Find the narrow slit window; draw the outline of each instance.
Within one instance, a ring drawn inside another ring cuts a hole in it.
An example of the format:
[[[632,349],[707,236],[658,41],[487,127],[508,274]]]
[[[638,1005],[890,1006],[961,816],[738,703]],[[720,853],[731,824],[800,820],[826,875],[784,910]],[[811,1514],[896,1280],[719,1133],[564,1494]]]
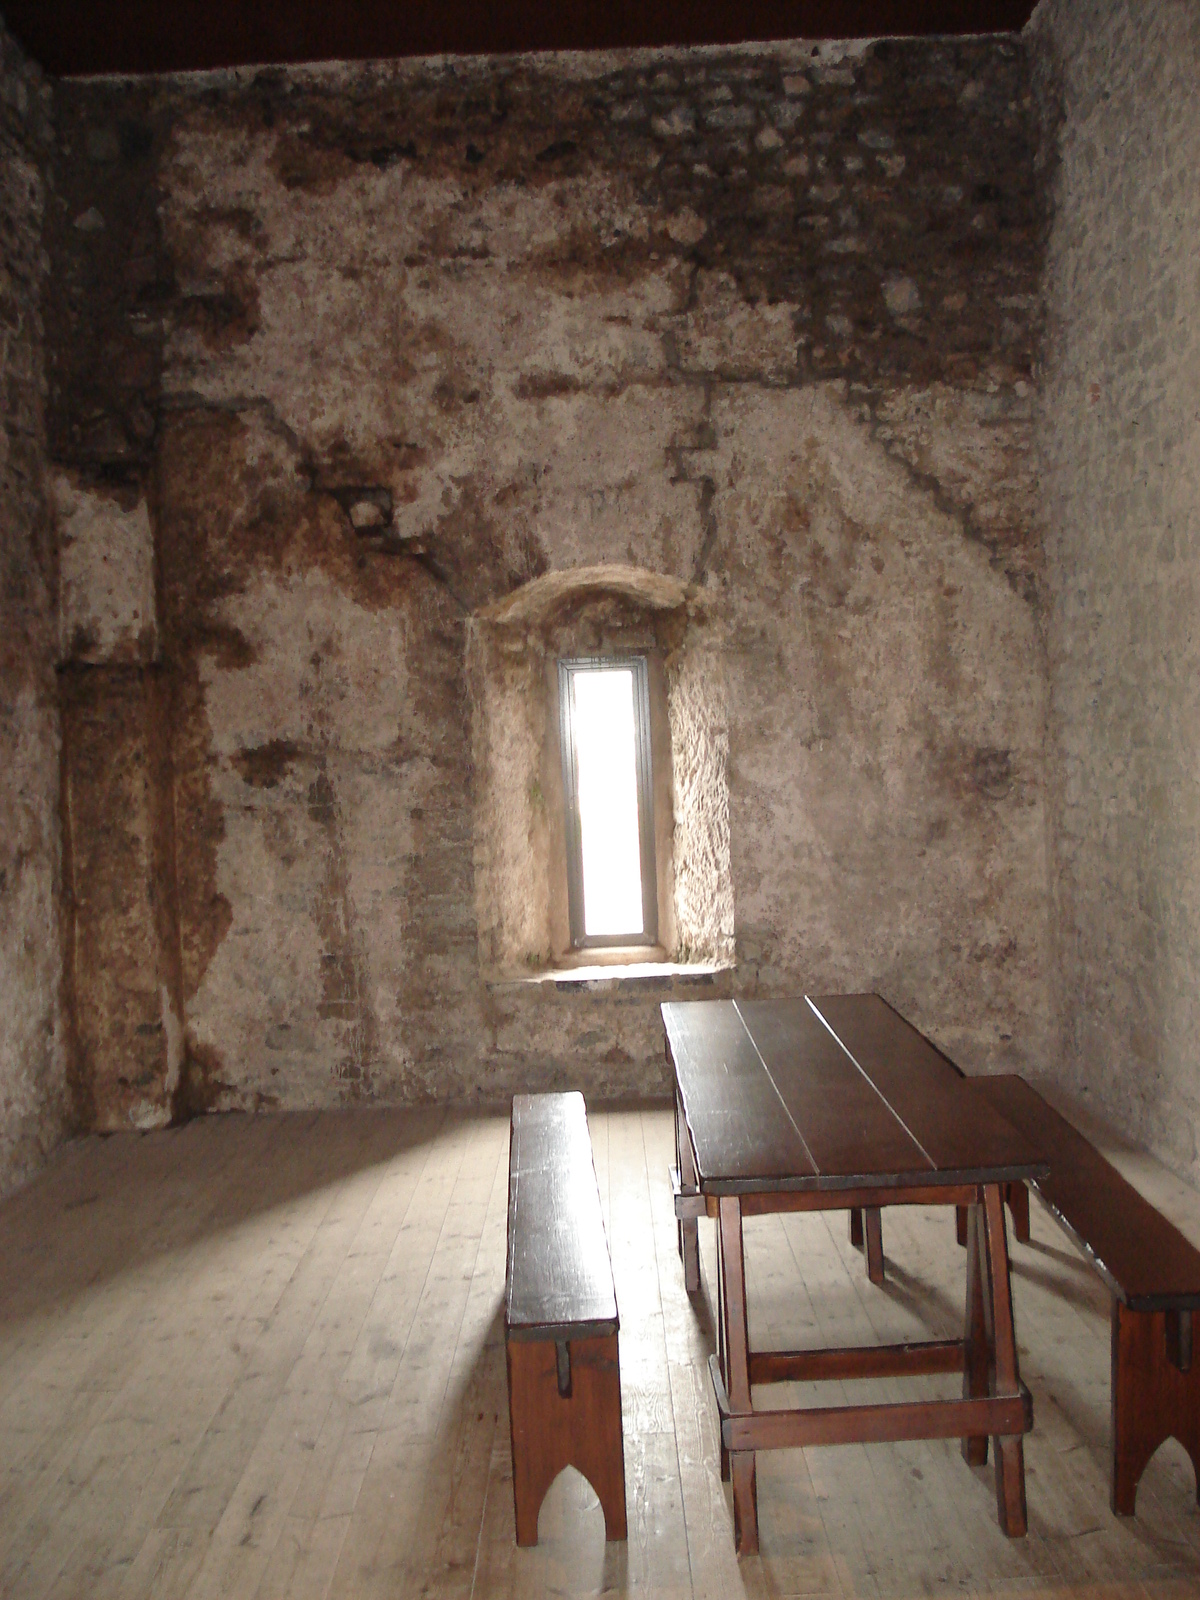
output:
[[[573,947],[656,943],[657,905],[651,789],[651,750],[647,666],[644,656],[560,661],[559,670],[571,940]]]

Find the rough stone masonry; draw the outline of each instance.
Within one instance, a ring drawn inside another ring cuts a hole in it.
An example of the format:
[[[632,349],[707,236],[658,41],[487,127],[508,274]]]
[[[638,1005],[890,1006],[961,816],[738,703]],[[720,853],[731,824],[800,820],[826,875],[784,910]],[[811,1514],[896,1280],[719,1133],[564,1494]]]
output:
[[[238,72],[187,79],[57,84],[55,165],[47,209],[47,426],[61,561],[59,637],[77,1116],[90,1126],[150,1125],[203,1108],[328,1105],[355,1099],[486,1098],[568,1082],[598,1096],[661,1093],[666,1081],[657,1004],[664,994],[879,988],[969,1068],[1040,1066],[1049,1034],[1044,833],[1042,575],[1032,444],[1044,226],[1027,44],[999,38]],[[687,637],[659,628],[675,718],[727,792],[728,875],[719,912],[678,903],[711,944],[730,935],[736,966],[711,978],[576,986],[512,982],[480,947],[496,808],[527,832],[537,792],[506,795],[477,768],[486,685],[467,670],[472,638],[528,585],[587,572],[572,606],[612,605],[611,583],[644,619],[665,584],[696,625]]]
[[[1045,273],[1048,320],[1039,426],[1051,604],[1047,609],[1054,1009],[1061,1019],[1053,1070],[1077,1093],[1089,1094],[1133,1137],[1148,1144],[1193,1183],[1200,1179],[1200,1004],[1196,978],[1200,960],[1200,644],[1200,276],[1196,267],[1200,201],[1195,176],[1200,159],[1200,8],[1171,1],[1090,0],[1080,6],[1045,0],[1031,41],[1059,105],[1054,217]]]
[[[61,992],[60,935],[59,725],[55,679],[55,568],[53,530],[46,485],[42,295],[47,264],[41,235],[52,140],[49,88],[0,28],[0,1191],[34,1172],[62,1134],[67,1051]]]

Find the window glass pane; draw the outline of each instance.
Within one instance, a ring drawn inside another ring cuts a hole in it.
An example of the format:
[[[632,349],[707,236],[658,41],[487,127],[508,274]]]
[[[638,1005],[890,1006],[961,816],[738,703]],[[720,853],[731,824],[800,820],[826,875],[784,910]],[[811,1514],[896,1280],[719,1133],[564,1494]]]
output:
[[[644,930],[638,814],[633,674],[629,668],[573,672],[577,796],[580,821],[585,932],[588,937],[640,933]]]

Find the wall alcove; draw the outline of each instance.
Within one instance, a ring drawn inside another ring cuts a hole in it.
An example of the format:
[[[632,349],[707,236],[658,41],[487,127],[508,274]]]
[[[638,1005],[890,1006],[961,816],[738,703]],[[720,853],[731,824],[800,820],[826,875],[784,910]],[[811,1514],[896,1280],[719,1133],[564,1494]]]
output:
[[[472,703],[475,783],[475,873],[480,963],[486,976],[500,980],[554,969],[578,958],[571,948],[566,899],[566,856],[557,667],[560,658],[638,654],[647,659],[650,682],[656,859],[658,864],[658,940],[645,957],[659,962],[728,964],[733,958],[733,895],[729,849],[728,716],[722,655],[717,631],[699,598],[677,579],[634,567],[608,565],[548,573],[474,615],[468,638],[468,675]]]

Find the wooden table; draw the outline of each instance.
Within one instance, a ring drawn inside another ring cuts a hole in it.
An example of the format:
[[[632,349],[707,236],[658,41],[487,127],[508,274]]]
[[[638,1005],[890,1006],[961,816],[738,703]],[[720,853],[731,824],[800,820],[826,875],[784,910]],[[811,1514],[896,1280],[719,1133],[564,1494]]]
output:
[[[721,1420],[721,1476],[732,1481],[736,1546],[740,1554],[758,1549],[755,1461],[758,1450],[863,1441],[960,1437],[967,1462],[982,1464],[993,1439],[999,1524],[1010,1536],[1026,1533],[1023,1435],[1032,1425],[1032,1400],[1019,1377],[1002,1198],[1006,1183],[1046,1177],[1047,1162],[926,1039],[876,995],[791,1000],[663,1003],[662,1010],[676,1086],[680,1243],[690,1288],[699,1283],[697,1216],[714,1216],[718,1227],[718,1353],[709,1361]],[[964,1338],[849,1349],[757,1352],[749,1347],[742,1218],[769,1212],[883,1207],[891,1204],[967,1206],[969,1214]],[[756,1411],[751,1386],[789,1381],[878,1377],[962,1372],[963,1399]]]

